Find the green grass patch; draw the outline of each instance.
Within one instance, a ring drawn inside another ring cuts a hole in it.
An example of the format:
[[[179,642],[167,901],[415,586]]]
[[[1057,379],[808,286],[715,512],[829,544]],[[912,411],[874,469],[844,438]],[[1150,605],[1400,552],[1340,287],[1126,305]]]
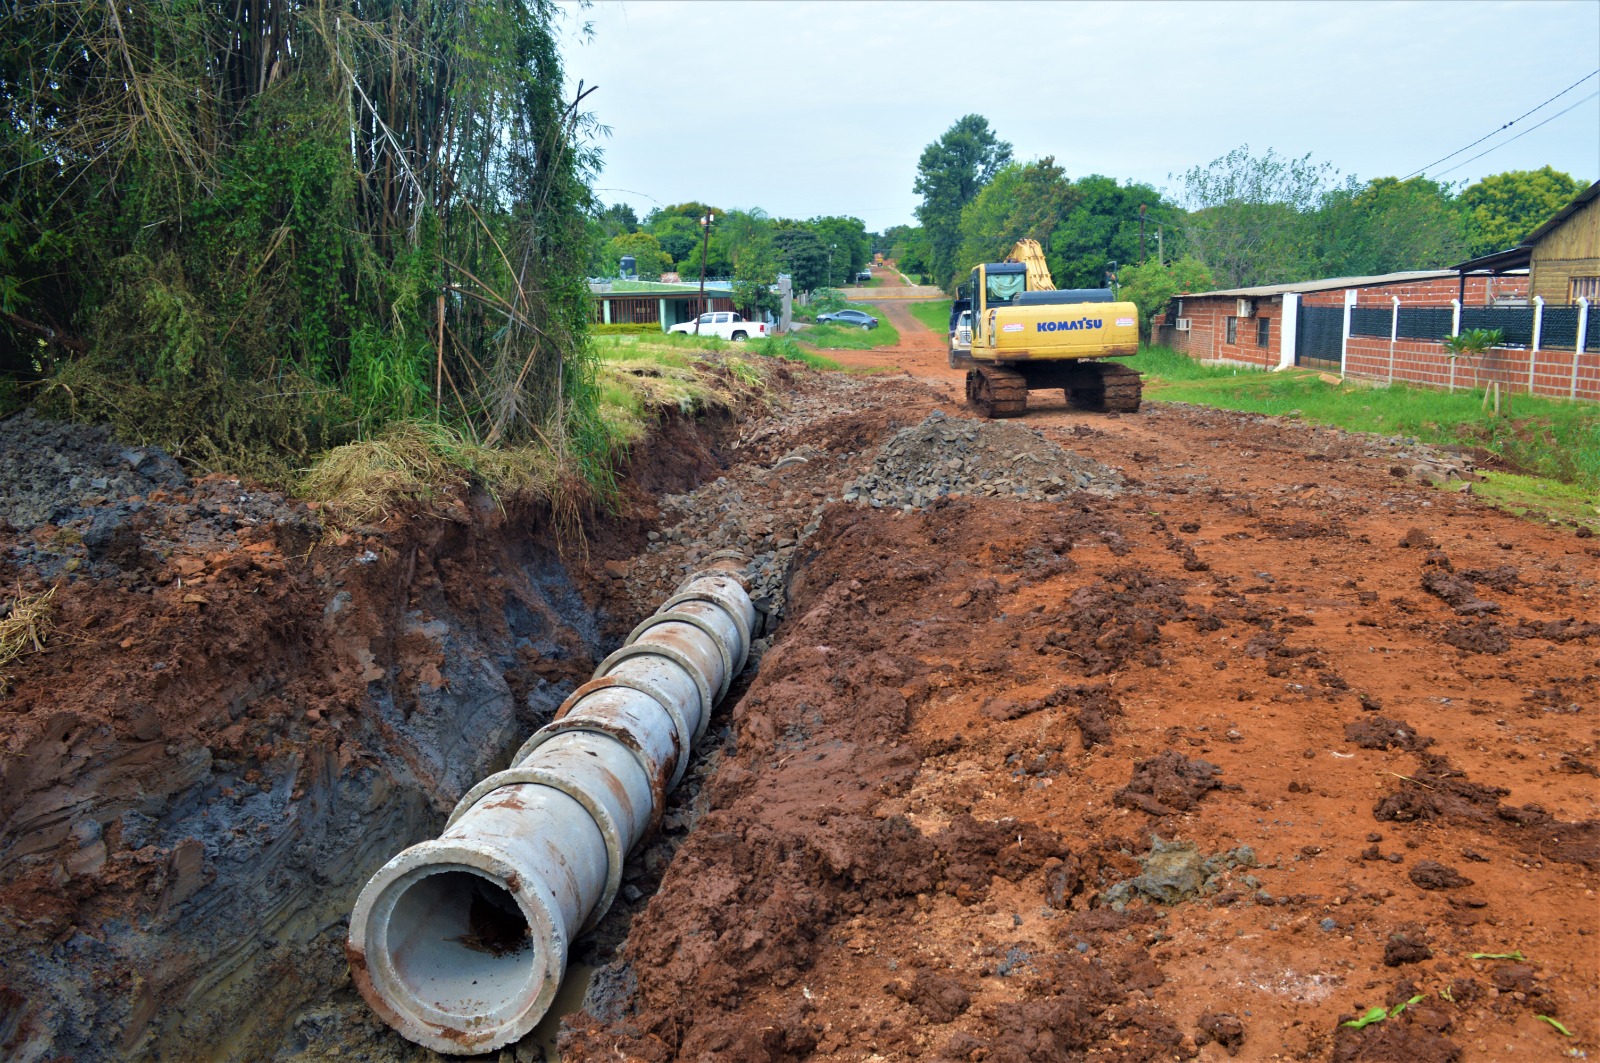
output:
[[[1398,384],[1385,388],[1327,384],[1318,373],[1293,370],[1270,372],[1233,366],[1206,366],[1168,348],[1148,347],[1126,363],[1147,375],[1146,394],[1153,399],[1188,402],[1268,415],[1296,414],[1308,420],[1350,430],[1417,439],[1426,443],[1480,447],[1531,476],[1572,485],[1591,496],[1600,490],[1600,407],[1516,394],[1502,401],[1504,416],[1494,417],[1484,410],[1482,391],[1446,392]]]
[[[864,330],[857,326],[837,324],[831,322],[815,325],[798,334],[802,342],[810,346],[826,350],[867,350],[898,345],[901,336],[881,308],[873,307],[865,311],[878,318],[879,323],[875,328]]]
[[[937,300],[937,301],[917,302],[908,304],[908,309],[912,316],[936,333],[948,336],[950,312],[953,300]]]
[[[1600,531],[1600,492],[1581,486],[1541,477],[1502,472],[1482,472],[1483,480],[1472,485],[1473,493],[1482,499],[1517,515],[1550,520],[1573,521]]]

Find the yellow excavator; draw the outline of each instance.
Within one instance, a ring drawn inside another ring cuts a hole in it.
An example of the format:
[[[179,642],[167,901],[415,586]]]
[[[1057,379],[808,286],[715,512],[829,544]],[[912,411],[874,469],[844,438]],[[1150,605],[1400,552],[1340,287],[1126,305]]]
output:
[[[976,265],[966,286],[972,313],[971,359],[966,381],[967,400],[988,418],[1016,417],[1026,413],[1028,391],[1061,388],[1071,404],[1087,410],[1137,412],[1141,401],[1140,375],[1133,369],[1104,359],[1136,355],[1138,348],[1137,308],[1130,302],[1116,301],[1111,289],[1056,289],[1039,244],[1032,240],[1019,241],[1006,262]]]

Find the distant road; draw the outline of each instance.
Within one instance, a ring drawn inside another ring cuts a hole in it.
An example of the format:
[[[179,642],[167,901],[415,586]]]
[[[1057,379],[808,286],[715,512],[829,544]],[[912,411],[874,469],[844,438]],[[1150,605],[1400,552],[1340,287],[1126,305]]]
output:
[[[871,267],[874,277],[882,279],[882,285],[868,288],[848,287],[842,289],[852,301],[871,302],[894,300],[924,300],[949,298],[935,286],[908,286],[896,270],[885,267]]]

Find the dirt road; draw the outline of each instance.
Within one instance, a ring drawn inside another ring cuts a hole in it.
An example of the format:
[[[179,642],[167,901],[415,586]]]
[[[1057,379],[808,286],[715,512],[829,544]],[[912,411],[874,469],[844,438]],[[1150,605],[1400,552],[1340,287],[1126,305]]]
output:
[[[893,305],[905,341],[892,352],[839,352],[846,364],[897,369],[870,375],[797,373],[773,383],[770,408],[735,425],[666,419],[627,475],[622,509],[593,524],[584,556],[539,541],[540,519],[472,497],[439,520],[397,520],[328,538],[314,510],[218,476],[192,481],[147,454],[68,428],[8,423],[6,522],[0,525],[0,579],[33,593],[59,584],[50,648],[7,665],[0,800],[0,1042],[18,1059],[425,1059],[373,1017],[349,986],[341,922],[366,876],[398,848],[434,832],[461,790],[495,766],[712,549],[743,549],[766,628],[651,844],[631,856],[616,907],[572,959],[601,971],[562,1034],[564,1060],[1146,1060],[1150,1059],[1495,1060],[1597,1052],[1600,643],[1596,543],[1390,474],[1447,454],[1279,419],[1152,403],[1137,415],[1086,415],[1047,397],[1021,422],[979,422],[957,404],[961,376],[945,368],[942,341]],[[542,1058],[530,1040],[505,1059]],[[1344,1026],[1380,1006],[1384,1020]]]
[[[941,349],[893,308],[907,342],[890,352],[839,352],[848,366],[905,368],[815,392],[799,412],[750,427],[723,482],[694,497],[722,522],[673,531],[639,563],[646,582],[716,534],[796,540],[786,617],[745,696],[676,856],[586,1013],[568,1021],[565,1058],[1025,1060],[1199,1058],[1393,1060],[1542,1058],[1596,1049],[1599,825],[1595,822],[1600,659],[1594,543],[1390,475],[1426,455],[1418,447],[1275,419],[1153,403],[1137,416],[1087,415],[1047,401],[1023,422],[1033,456],[1064,463],[1056,447],[1119,470],[1126,482],[1111,491],[1000,477],[977,484],[978,497],[927,499],[968,473],[993,426],[963,420]],[[937,408],[950,415],[904,435]],[[1384,1020],[1344,1025],[1380,1006]],[[808,461],[767,472],[786,453]]]

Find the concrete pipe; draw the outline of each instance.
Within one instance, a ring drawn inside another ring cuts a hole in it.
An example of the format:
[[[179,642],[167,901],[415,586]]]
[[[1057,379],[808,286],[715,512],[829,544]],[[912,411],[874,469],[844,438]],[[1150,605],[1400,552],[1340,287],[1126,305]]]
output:
[[[692,745],[707,731],[711,710],[746,663],[755,614],[739,571],[743,558],[723,554],[696,573],[562,704],[554,721],[527,739],[506,770],[486,778],[461,798],[440,837],[410,847],[384,865],[364,888],[353,911],[347,951],[355,984],[375,1012],[408,1039],[442,1053],[469,1054],[493,1051],[527,1034],[543,1017],[560,985],[571,942],[605,915],[621,884],[624,857],[659,823],[666,794],[685,775]]]

